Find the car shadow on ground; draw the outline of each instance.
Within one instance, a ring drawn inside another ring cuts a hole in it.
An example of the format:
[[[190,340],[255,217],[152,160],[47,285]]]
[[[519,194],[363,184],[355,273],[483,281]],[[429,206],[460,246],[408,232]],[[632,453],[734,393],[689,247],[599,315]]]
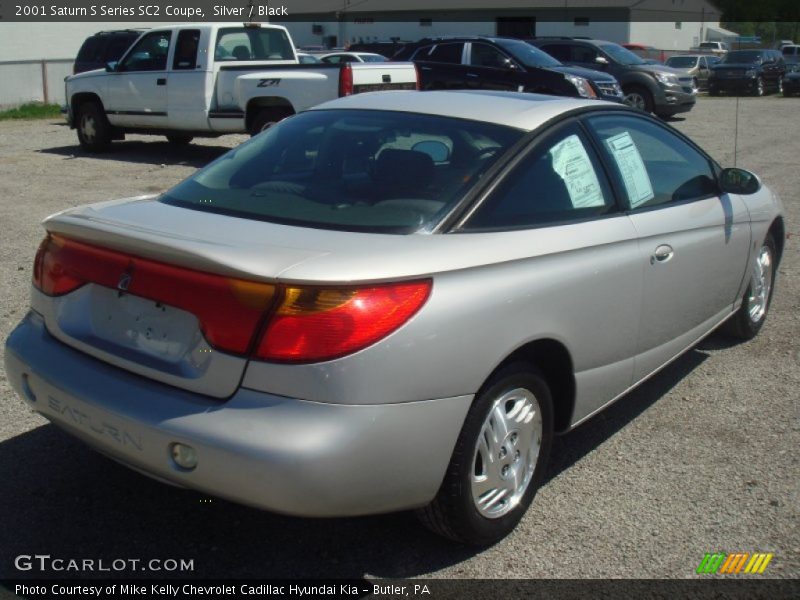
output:
[[[114,142],[108,151],[101,153],[89,153],[81,149],[80,145],[73,145],[41,149],[37,152],[62,156],[69,158],[89,158],[103,160],[156,165],[173,165],[177,164],[191,166],[197,168],[203,167],[232,148],[224,146],[192,144],[184,145],[176,145],[163,141],[137,141]]]
[[[469,559],[480,551],[442,540],[418,525],[411,512],[360,518],[336,519],[301,519],[267,513],[155,482],[99,455],[50,424],[45,425],[0,443],[0,523],[6,541],[0,546],[0,578],[33,577],[41,574],[14,571],[14,558],[23,554],[48,554],[53,557],[105,559],[123,558],[194,559],[193,573],[54,573],[61,576],[84,578],[114,575],[140,577],[188,576],[196,578],[322,578],[326,577],[359,578],[368,575],[391,578],[414,577],[449,567]],[[585,425],[557,439],[546,484],[640,415],[708,357],[694,349]]]

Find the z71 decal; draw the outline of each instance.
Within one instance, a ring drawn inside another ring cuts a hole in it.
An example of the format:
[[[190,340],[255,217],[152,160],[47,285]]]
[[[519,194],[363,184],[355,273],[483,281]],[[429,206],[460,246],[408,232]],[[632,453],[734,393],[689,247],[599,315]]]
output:
[[[271,79],[260,79],[260,80],[257,86],[261,88],[265,87],[276,86],[280,84],[281,78],[273,78]]]

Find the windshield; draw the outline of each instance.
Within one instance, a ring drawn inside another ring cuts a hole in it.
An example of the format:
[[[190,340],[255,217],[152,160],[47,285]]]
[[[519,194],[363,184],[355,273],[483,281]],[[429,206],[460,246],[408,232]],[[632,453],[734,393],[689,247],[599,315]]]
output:
[[[284,29],[231,27],[219,29],[215,50],[215,61],[281,60],[295,60],[294,52]]]
[[[757,51],[731,51],[722,59],[721,63],[726,64],[751,64],[760,63],[762,59],[761,53]]]
[[[698,61],[698,57],[683,56],[677,56],[668,58],[665,64],[670,67],[677,68],[682,68],[686,69],[695,67]]]
[[[516,40],[497,40],[498,45],[507,51],[519,62],[525,66],[534,67],[555,67],[560,66],[563,64],[540,49],[525,42]]]
[[[372,54],[360,54],[359,56],[363,62],[386,62],[389,60],[385,57],[380,55]]]
[[[224,155],[162,196],[161,202],[198,210],[286,224],[351,231],[410,233],[436,222],[475,185],[481,176],[507,149],[524,135],[522,131],[497,125],[438,116],[374,110],[311,110],[285,120]]]
[[[604,44],[599,47],[621,65],[643,65],[647,64],[644,60],[632,52],[616,44]]]

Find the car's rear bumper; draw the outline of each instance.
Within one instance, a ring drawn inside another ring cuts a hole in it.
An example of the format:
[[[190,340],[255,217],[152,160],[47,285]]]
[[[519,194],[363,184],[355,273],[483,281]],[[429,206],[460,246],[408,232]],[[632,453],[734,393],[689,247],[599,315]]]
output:
[[[434,497],[441,483],[472,396],[393,404],[357,406],[309,402],[242,388],[224,402],[143,378],[85,355],[55,339],[47,331],[42,318],[32,311],[8,338],[5,355],[6,374],[13,387],[31,407],[56,424],[107,455],[155,478],[268,510],[303,516],[341,516],[386,512],[424,505]],[[181,469],[172,461],[170,449],[175,441],[193,446],[199,460],[192,472]]]

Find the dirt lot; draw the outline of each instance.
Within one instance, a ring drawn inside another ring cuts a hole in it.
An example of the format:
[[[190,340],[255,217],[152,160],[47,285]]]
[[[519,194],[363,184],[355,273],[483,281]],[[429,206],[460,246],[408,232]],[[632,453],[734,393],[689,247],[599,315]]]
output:
[[[770,317],[759,338],[738,346],[714,336],[591,422],[557,440],[548,480],[516,533],[494,547],[479,552],[449,544],[424,531],[409,513],[348,520],[302,520],[267,514],[153,482],[90,451],[32,413],[15,397],[0,366],[0,556],[0,578],[19,576],[12,562],[17,555],[38,553],[61,557],[194,559],[194,577],[436,577],[449,578],[608,577],[691,578],[705,552],[763,551],[776,553],[766,573],[774,577],[800,577],[800,533],[798,491],[800,356],[800,263],[796,240],[800,232],[800,98],[769,97],[740,99],[738,165],[756,171],[785,200],[788,228],[796,237],[787,243]],[[242,139],[235,137],[201,142],[184,149],[172,149],[160,138],[131,137],[107,155],[89,158],[78,150],[75,134],[61,122],[0,122],[0,299],[0,340],[4,340],[26,311],[33,256],[43,232],[38,222],[50,213],[88,202],[164,190]],[[670,123],[692,137],[725,166],[733,163],[736,98],[701,98],[693,112]]]

